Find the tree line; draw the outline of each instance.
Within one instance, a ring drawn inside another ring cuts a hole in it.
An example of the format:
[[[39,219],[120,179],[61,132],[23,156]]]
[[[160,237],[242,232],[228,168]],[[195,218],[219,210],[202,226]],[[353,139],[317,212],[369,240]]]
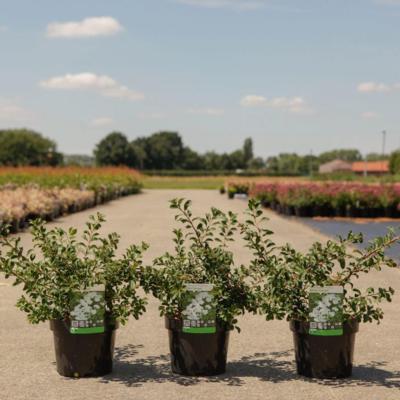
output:
[[[284,153],[264,159],[254,156],[252,138],[246,138],[243,147],[231,153],[224,153],[208,152],[200,154],[184,144],[182,138],[177,132],[156,132],[150,136],[138,138],[130,142],[125,135],[119,132],[112,132],[98,143],[94,152],[97,165],[126,165],[143,170],[158,170],[221,171],[243,170],[262,171],[272,175],[306,175],[317,173],[320,165],[336,159],[352,162],[363,160],[362,154],[356,149],[337,149],[325,152],[318,155],[300,155],[296,153]],[[370,153],[365,157],[369,161],[379,160],[390,157],[375,153]],[[400,171],[400,161],[396,171]]]
[[[0,165],[7,166],[16,166],[29,165],[36,166],[47,165],[51,166],[77,164],[87,165],[94,164],[101,166],[119,166],[123,165],[147,171],[205,171],[255,171],[272,175],[307,175],[318,172],[319,165],[335,159],[339,159],[350,162],[359,161],[365,159],[358,149],[337,149],[325,152],[318,155],[300,155],[296,153],[283,153],[263,159],[254,155],[253,142],[251,138],[245,139],[242,147],[230,153],[219,153],[211,151],[200,154],[185,144],[178,132],[164,131],[157,132],[147,136],[139,137],[131,141],[122,132],[112,132],[104,137],[96,146],[93,153],[93,157],[64,155],[58,151],[56,142],[35,131],[24,129],[0,130]],[[385,156],[377,153],[370,153],[365,158],[370,161],[379,160],[385,158],[390,160],[390,169],[392,173],[400,173],[400,150]]]
[[[94,151],[95,158],[97,165],[125,165],[143,170],[230,170],[260,168],[264,167],[262,159],[254,158],[252,138],[247,138],[244,142],[243,147],[231,153],[225,153],[219,154],[215,152],[208,152],[200,154],[184,144],[182,138],[177,132],[161,131],[146,137],[140,137],[130,142],[125,135],[119,132],[113,132],[108,135],[98,143]]]

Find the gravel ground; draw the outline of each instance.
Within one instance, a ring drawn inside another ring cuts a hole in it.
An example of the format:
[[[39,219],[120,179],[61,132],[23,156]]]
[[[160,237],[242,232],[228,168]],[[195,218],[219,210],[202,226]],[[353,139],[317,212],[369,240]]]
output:
[[[241,318],[242,333],[233,333],[230,341],[228,370],[225,375],[208,378],[190,378],[170,374],[167,334],[157,309],[157,301],[151,298],[147,313],[138,321],[132,320],[117,332],[114,372],[102,378],[74,380],[60,377],[55,370],[52,336],[47,323],[32,327],[27,323],[25,315],[13,307],[21,291],[0,277],[0,400],[39,399],[51,400],[60,399],[139,399],[164,400],[175,399],[293,399],[326,400],[331,399],[398,400],[400,396],[400,271],[390,270],[378,275],[373,274],[363,279],[362,285],[389,284],[399,291],[393,303],[384,306],[386,317],[380,325],[363,325],[357,335],[353,379],[341,381],[321,381],[305,379],[296,375],[293,360],[293,345],[287,322],[283,321],[266,322],[262,317],[246,316]],[[173,247],[171,241],[171,230],[174,225],[173,212],[169,210],[167,201],[176,196],[193,199],[195,212],[203,212],[211,206],[242,212],[247,204],[240,200],[231,201],[214,191],[197,191],[149,190],[140,195],[123,198],[98,208],[108,219],[103,231],[118,231],[122,236],[122,248],[133,242],[146,241],[152,246],[145,257],[147,261]],[[304,225],[267,212],[277,243],[290,242],[300,249],[306,249],[314,240],[326,240],[325,236]],[[66,227],[72,225],[82,228],[93,209],[60,219],[50,225]],[[233,246],[238,262],[247,262],[249,255],[238,239]],[[29,234],[21,233],[23,244],[30,246]]]

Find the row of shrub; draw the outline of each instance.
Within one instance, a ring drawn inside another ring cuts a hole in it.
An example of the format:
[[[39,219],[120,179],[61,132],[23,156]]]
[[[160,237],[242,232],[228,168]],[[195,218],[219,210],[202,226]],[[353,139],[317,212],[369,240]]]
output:
[[[146,243],[130,245],[122,255],[118,250],[121,236],[114,232],[102,237],[100,228],[106,219],[100,214],[90,217],[82,234],[78,236],[78,228],[48,228],[42,219],[31,223],[32,240],[35,250],[25,249],[18,237],[7,237],[7,229],[0,229],[0,274],[14,278],[14,284],[23,286],[16,306],[26,313],[30,323],[49,321],[54,337],[57,370],[62,376],[79,377],[104,375],[111,372],[116,330],[119,324],[125,324],[131,316],[137,319],[146,311],[146,292],[159,300],[159,311],[168,330],[172,372],[187,376],[205,376],[225,373],[230,333],[235,327],[240,332],[238,317],[248,313],[263,315],[267,321],[287,319],[293,334],[297,370],[300,375],[316,378],[345,378],[351,376],[356,332],[361,322],[380,322],[383,317],[382,303],[393,299],[394,289],[390,287],[358,287],[357,280],[364,274],[397,267],[396,262],[385,255],[385,250],[399,241],[400,237],[391,230],[385,236],[373,239],[364,250],[354,251],[352,246],[363,243],[363,237],[351,232],[345,237],[323,243],[316,242],[304,253],[297,250],[290,244],[277,245],[258,201],[251,198],[243,215],[211,208],[201,216],[192,214],[191,200],[173,199],[170,203],[178,226],[173,228],[174,250],[161,253],[149,264],[144,263],[143,253],[149,248]],[[237,262],[232,246],[239,238],[250,252],[247,263]],[[264,373],[268,376],[268,365]]]
[[[320,184],[316,183],[270,183],[256,184],[248,187],[248,193],[262,202],[265,207],[269,207],[284,215],[294,215],[302,217],[325,216],[373,218],[381,217],[400,218],[400,184],[387,185],[338,182]]]
[[[223,194],[227,192],[229,198],[232,199],[234,198],[236,194],[243,194],[248,195],[250,190],[253,185],[253,184],[250,183],[245,181],[236,181],[232,182],[229,182],[224,185],[220,187],[220,193]]]
[[[0,224],[10,224],[14,233],[24,228],[30,220],[40,217],[47,220],[52,220],[61,215],[83,210],[126,195],[138,193],[141,187],[140,176],[136,171],[125,168],[81,168],[77,167],[59,168],[50,168],[25,167],[21,168],[0,168]]]
[[[259,199],[265,207],[271,208],[282,214],[304,217],[322,216],[329,217],[348,217],[375,218],[379,217],[400,218],[400,184],[380,184],[353,182],[328,182],[324,183],[308,182],[285,182],[251,183],[244,181],[230,182],[220,190],[221,194],[227,192],[229,198],[233,198],[240,193]]]

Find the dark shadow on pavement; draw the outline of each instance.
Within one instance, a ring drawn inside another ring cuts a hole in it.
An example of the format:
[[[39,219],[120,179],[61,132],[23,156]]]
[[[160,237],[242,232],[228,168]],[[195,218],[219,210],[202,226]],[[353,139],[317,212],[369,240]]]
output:
[[[297,375],[293,358],[293,350],[267,353],[258,353],[228,362],[226,374],[210,377],[190,377],[173,374],[171,371],[169,354],[137,358],[138,350],[144,346],[130,345],[116,348],[115,352],[113,373],[101,378],[102,383],[116,382],[131,387],[141,386],[147,383],[153,382],[158,383],[173,382],[179,385],[190,386],[205,382],[220,383],[230,386],[241,386],[246,384],[246,378],[255,378],[265,382],[280,383],[295,381],[311,382],[320,385],[328,385],[335,388],[354,386],[374,386],[392,388],[400,388],[400,371],[393,372],[385,369],[385,363],[381,362],[355,366],[353,370],[353,378],[341,380],[319,380],[305,378]]]

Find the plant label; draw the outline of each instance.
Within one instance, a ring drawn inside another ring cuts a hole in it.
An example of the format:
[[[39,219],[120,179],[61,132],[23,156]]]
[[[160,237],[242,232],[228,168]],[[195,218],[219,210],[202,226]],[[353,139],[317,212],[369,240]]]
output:
[[[214,285],[212,284],[186,284],[185,287],[187,291],[184,304],[183,319],[183,332],[194,334],[208,334],[216,332],[216,314],[213,291]]]
[[[71,321],[70,332],[72,334],[89,334],[104,333],[105,329],[104,321],[105,313],[105,290],[104,285],[99,285],[75,294],[72,300],[72,304],[70,317]]]
[[[317,336],[339,336],[343,335],[343,287],[339,286],[328,286],[324,287],[315,287],[311,288],[309,296],[309,319],[310,323],[309,334]]]

